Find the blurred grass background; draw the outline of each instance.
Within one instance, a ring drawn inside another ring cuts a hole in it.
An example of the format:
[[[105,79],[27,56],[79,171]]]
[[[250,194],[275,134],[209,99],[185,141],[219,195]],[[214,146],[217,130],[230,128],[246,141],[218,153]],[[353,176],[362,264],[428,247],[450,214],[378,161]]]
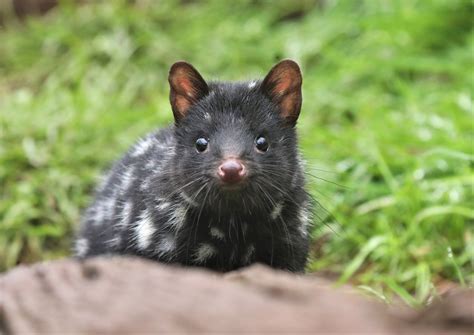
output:
[[[123,153],[140,135],[173,121],[168,99],[167,70],[175,60],[185,59],[194,64],[206,78],[231,80],[261,78],[280,58],[294,58],[302,66],[304,77],[304,105],[298,128],[308,171],[315,176],[310,182],[311,191],[325,209],[318,209],[309,271],[336,275],[340,283],[349,281],[389,302],[397,295],[410,305],[420,305],[454,285],[472,285],[474,244],[473,239],[473,116],[473,2],[460,0],[272,1],[136,1],[86,1],[79,5],[67,0],[43,16],[19,19],[5,14],[0,31],[0,271],[25,263],[67,256],[74,230],[100,172]]]

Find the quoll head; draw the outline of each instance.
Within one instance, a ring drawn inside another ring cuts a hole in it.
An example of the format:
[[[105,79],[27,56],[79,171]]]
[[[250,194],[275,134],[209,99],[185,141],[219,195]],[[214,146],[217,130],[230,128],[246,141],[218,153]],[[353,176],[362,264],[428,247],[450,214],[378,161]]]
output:
[[[191,64],[184,62],[176,62],[169,71],[170,99],[175,121],[175,135],[177,143],[175,159],[176,181],[187,195],[197,203],[208,202],[224,199],[246,202],[248,206],[258,205],[263,206],[285,193],[298,168],[295,126],[300,113],[302,98],[301,90],[302,78],[299,67],[293,60],[283,60],[274,66],[262,81],[246,82],[206,82],[200,74]]]

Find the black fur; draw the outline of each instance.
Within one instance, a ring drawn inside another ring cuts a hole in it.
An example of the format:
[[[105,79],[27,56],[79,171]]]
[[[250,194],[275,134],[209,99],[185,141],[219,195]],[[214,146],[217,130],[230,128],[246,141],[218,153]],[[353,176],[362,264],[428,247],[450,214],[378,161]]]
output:
[[[295,128],[282,117],[280,104],[261,82],[251,83],[207,83],[206,94],[175,113],[176,124],[152,133],[139,142],[120,160],[113,167],[98,190],[95,201],[85,213],[75,245],[76,255],[82,257],[104,254],[131,254],[169,263],[202,266],[221,271],[228,271],[256,262],[264,263],[276,268],[302,272],[306,263],[312,206],[312,201],[305,189],[304,173],[299,158]],[[248,177],[239,188],[223,188],[216,174],[219,164],[227,156],[238,157],[247,167]],[[269,143],[269,150],[263,153],[255,149],[256,136],[264,136]],[[209,139],[209,149],[201,153],[196,150],[195,143],[200,136]]]

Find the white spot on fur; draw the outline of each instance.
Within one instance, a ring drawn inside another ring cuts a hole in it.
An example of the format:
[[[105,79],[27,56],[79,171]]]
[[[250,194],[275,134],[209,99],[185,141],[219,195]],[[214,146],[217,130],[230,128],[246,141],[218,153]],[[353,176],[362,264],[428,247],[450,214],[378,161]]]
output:
[[[148,137],[150,138],[142,139],[135,145],[134,150],[131,155],[131,157],[137,157],[142,155],[148,151],[153,145],[154,143],[154,138],[152,137]]]
[[[183,191],[180,195],[187,203],[194,207],[198,207],[198,203],[197,203],[184,192]]]
[[[111,198],[106,200],[98,201],[95,206],[95,211],[94,224],[96,225],[100,225],[111,219],[114,213],[115,205],[115,198]]]
[[[296,158],[298,170],[303,170],[304,172],[305,167],[305,163],[304,159],[303,161],[299,152],[297,152],[297,156]],[[300,177],[300,175],[299,173],[295,173],[293,176],[292,180],[291,185],[292,188],[296,187]]]
[[[291,187],[294,188],[296,187],[299,177],[298,173],[295,173],[292,178]]]
[[[125,228],[129,224],[131,216],[132,209],[133,207],[133,203],[129,201],[125,203],[120,214],[120,220],[118,223],[119,227]]]
[[[115,197],[113,196],[112,198],[105,201],[104,206],[106,213],[106,217],[111,219],[114,213],[116,203],[115,201]]]
[[[133,176],[134,172],[134,168],[133,167],[125,171],[121,178],[122,180],[120,187],[122,191],[124,191],[128,190],[134,179]]]
[[[199,247],[196,251],[194,257],[195,255],[195,261],[199,263],[202,263],[217,254],[217,251],[215,247],[209,244],[205,243],[201,243]]]
[[[311,217],[310,219],[310,214],[303,204],[303,207],[300,208],[298,212],[298,217],[300,224],[300,226],[298,228],[300,232],[303,236],[307,236],[308,234],[308,226],[309,228]]]
[[[212,227],[210,230],[210,235],[215,238],[220,240],[224,240],[225,238],[225,234],[219,229],[215,227]]]
[[[242,260],[244,264],[248,264],[250,263],[255,252],[255,246],[253,245],[249,245],[243,257],[243,260]]]
[[[145,167],[148,171],[149,170],[153,169],[156,165],[156,161],[152,159],[150,159],[150,161],[149,159],[145,165]],[[155,173],[155,170],[154,171]]]
[[[75,254],[79,257],[84,257],[87,253],[89,249],[89,243],[87,239],[83,238],[76,240],[76,242],[74,248]]]
[[[113,173],[111,169],[110,171],[103,175],[99,177],[99,181],[97,191],[99,193],[103,191],[109,182],[113,174]]]
[[[94,220],[96,212],[96,210],[95,206],[91,206],[86,209],[84,220],[87,221],[89,221],[95,224]]]
[[[153,224],[150,214],[146,209],[141,213],[139,221],[136,222],[135,231],[136,234],[138,247],[143,250],[147,248],[151,241],[150,241],[152,237],[156,230]]]
[[[157,209],[162,211],[169,207],[172,204],[168,202],[163,202],[159,204],[156,207]]]
[[[248,88],[251,89],[255,87],[256,86],[256,82],[255,81],[251,81],[248,85]]]
[[[211,115],[207,112],[204,113],[204,118],[209,121],[211,120]]]
[[[116,247],[120,244],[121,240],[120,236],[117,236],[112,238],[106,242],[108,246],[112,247],[112,248]]]
[[[274,220],[280,215],[283,208],[283,202],[282,204],[281,202],[276,204],[270,215],[271,215],[272,220]]]
[[[182,206],[177,206],[171,210],[171,215],[167,222],[168,225],[178,230],[183,226],[186,216],[187,211],[185,210],[187,209]]]
[[[174,148],[172,147],[156,144],[154,146],[155,150],[160,151],[161,154],[160,159],[153,157],[146,162],[145,167],[148,171],[149,170],[153,171],[154,174],[160,175],[164,166],[165,166],[174,155]]]
[[[94,204],[94,209],[93,211],[94,215],[92,218],[93,224],[95,225],[99,225],[103,223],[104,221],[105,213],[102,208],[102,203],[98,203]]]
[[[140,185],[140,189],[143,191],[147,191],[147,190],[150,186],[151,182],[151,178],[146,178]]]
[[[176,243],[174,236],[172,234],[168,234],[161,240],[157,248],[157,252],[159,255],[163,255],[171,252],[175,249]]]

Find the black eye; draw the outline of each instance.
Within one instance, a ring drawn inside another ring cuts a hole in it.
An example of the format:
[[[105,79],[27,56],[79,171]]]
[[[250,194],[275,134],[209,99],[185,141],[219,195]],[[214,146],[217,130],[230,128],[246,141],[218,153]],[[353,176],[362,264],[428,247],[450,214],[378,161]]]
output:
[[[195,143],[196,148],[198,152],[203,152],[207,149],[208,145],[208,140],[204,138],[198,138]]]
[[[258,136],[256,139],[255,144],[256,142],[256,147],[259,151],[266,152],[268,149],[269,144],[268,143],[266,139],[262,136]]]

